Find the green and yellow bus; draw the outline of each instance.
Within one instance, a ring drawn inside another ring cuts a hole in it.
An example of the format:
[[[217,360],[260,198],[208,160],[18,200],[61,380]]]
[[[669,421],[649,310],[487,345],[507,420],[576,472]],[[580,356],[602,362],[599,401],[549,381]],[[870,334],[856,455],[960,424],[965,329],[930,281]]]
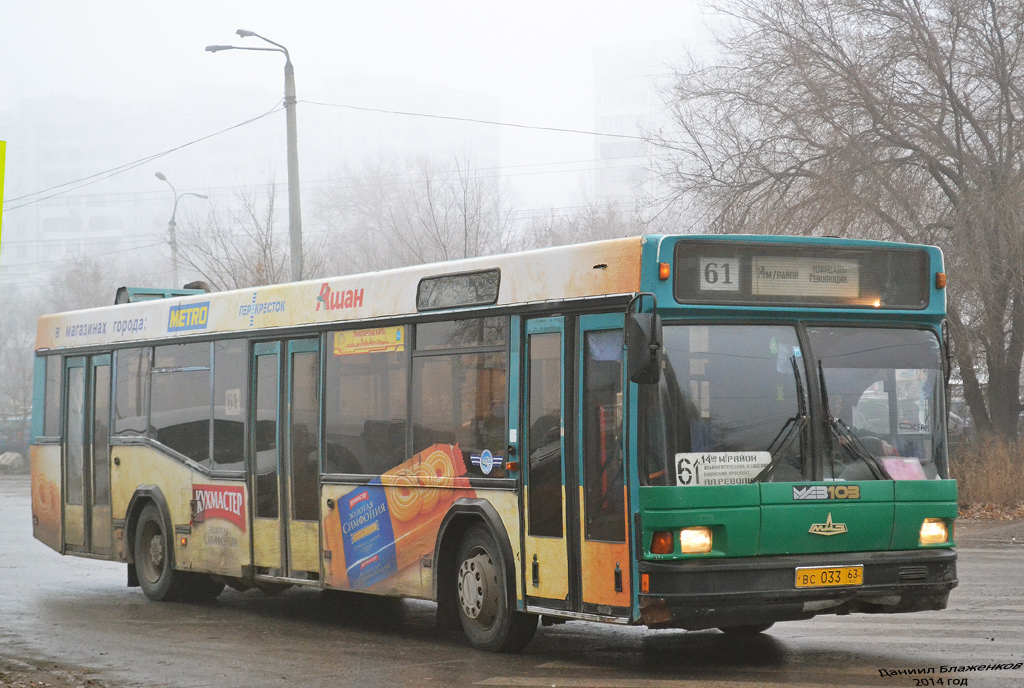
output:
[[[439,626],[462,628],[474,647],[515,652],[531,640],[538,625],[575,620],[747,633],[818,614],[887,613],[943,609],[957,580],[951,528],[957,515],[956,483],[949,479],[946,439],[945,273],[937,248],[839,239],[738,236],[646,236],[219,293],[195,293],[41,317],[37,335],[31,458],[33,535],[59,553],[125,562],[128,582],[154,600],[214,598],[227,586],[275,591],[293,586],[435,600]]]

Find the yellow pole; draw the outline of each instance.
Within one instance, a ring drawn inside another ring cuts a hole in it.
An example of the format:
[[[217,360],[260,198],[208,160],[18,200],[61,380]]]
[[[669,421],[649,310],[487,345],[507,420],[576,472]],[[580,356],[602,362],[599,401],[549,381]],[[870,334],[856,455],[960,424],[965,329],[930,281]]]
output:
[[[2,209],[3,201],[4,179],[5,164],[6,142],[0,140],[0,236],[2,236]]]

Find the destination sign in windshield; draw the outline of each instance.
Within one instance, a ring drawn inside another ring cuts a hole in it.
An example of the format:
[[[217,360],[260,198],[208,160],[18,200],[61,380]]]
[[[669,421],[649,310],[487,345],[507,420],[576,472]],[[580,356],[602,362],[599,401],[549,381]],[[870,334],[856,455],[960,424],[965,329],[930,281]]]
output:
[[[707,241],[681,241],[676,245],[674,274],[676,299],[680,302],[749,305],[787,305],[914,309],[927,307],[929,290],[929,265],[927,252],[918,248],[896,249],[805,246]]]

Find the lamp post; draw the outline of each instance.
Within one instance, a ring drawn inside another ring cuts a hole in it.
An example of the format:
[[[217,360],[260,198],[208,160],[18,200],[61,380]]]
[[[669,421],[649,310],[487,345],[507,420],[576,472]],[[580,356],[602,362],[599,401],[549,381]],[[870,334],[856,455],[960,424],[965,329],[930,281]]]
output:
[[[208,198],[206,195],[192,192],[187,192],[180,194],[177,193],[174,187],[162,172],[156,171],[155,176],[169,185],[174,195],[174,202],[170,219],[168,223],[169,242],[171,247],[172,271],[172,282],[174,288],[178,288],[178,249],[176,235],[176,224],[175,219],[177,206],[180,199],[187,196],[193,196],[204,200]]]
[[[275,47],[271,48],[257,47],[245,47],[229,45],[214,45],[206,46],[205,50],[211,53],[226,50],[272,51],[283,53],[286,61],[284,69],[285,83],[284,103],[286,112],[287,138],[287,158],[289,210],[290,268],[291,281],[302,280],[303,262],[297,145],[296,106],[294,71],[288,50],[284,46],[251,31],[239,29],[235,33],[242,38],[255,37]]]

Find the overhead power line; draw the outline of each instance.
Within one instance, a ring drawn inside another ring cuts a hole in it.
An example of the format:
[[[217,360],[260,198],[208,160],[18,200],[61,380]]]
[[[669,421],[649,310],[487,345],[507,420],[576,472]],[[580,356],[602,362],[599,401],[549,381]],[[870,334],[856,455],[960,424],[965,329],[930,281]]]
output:
[[[358,106],[346,104],[326,103],[314,101],[300,100],[299,102],[315,105],[404,116],[408,116],[476,123],[532,130],[537,130],[588,135],[644,141],[642,136],[599,132],[567,128],[563,128],[522,124],[455,116],[384,109]]]
[[[26,273],[13,272],[14,269],[21,269],[27,267],[32,267],[57,264],[80,259],[91,259],[166,245],[164,241],[110,251],[68,256],[30,263],[20,263],[9,267],[8,272],[0,277],[0,284],[6,284],[16,282],[25,278],[50,273],[52,268]]]
[[[227,128],[174,147],[119,166],[46,188],[39,191],[8,199],[5,203],[5,210],[9,212],[56,197],[117,175],[153,161],[177,151],[253,123],[282,110],[282,105],[280,100],[271,110]],[[475,118],[366,107],[346,104],[302,100],[302,102],[313,105],[404,116],[466,122],[522,129],[576,134],[643,141],[641,136],[556,127],[523,124]]]
[[[10,199],[5,203],[5,211],[11,211],[70,192],[135,168],[185,148],[242,127],[251,124],[283,109],[280,100],[272,109],[262,114],[224,129],[174,147],[116,167],[28,194]],[[24,201],[15,205],[6,205],[6,203],[16,203],[20,201]],[[55,193],[42,196],[52,191]]]

